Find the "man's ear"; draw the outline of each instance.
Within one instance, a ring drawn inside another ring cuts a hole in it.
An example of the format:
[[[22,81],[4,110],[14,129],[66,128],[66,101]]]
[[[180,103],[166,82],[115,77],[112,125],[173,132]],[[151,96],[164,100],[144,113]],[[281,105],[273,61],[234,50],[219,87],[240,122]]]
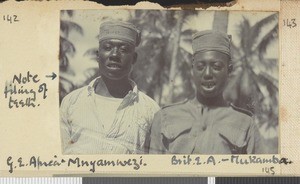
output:
[[[194,65],[194,58],[192,58],[191,67],[191,74],[192,78],[194,75],[193,69]]]
[[[191,64],[191,68],[195,67],[194,66],[194,58],[193,56]]]
[[[98,63],[99,61],[99,49],[97,49],[96,52],[96,59]]]
[[[233,70],[233,64],[231,63],[229,63],[228,68],[228,73],[230,74]]]
[[[133,58],[132,64],[134,65],[135,64],[137,60],[138,55],[135,51]]]

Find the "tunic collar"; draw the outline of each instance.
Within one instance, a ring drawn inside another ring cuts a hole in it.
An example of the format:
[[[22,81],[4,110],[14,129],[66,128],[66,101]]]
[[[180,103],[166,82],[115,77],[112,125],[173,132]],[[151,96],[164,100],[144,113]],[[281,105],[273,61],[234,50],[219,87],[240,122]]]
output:
[[[212,109],[220,107],[229,107],[230,105],[230,103],[226,102],[224,105],[220,106],[207,106],[202,104],[198,101],[197,97],[195,97],[191,100],[190,101],[191,104],[196,106],[198,108],[207,108]]]

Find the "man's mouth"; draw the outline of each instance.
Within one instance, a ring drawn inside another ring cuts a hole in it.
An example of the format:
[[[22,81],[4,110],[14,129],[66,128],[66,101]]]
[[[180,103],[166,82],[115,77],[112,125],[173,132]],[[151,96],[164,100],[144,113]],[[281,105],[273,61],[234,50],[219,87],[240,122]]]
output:
[[[215,82],[202,82],[201,84],[205,90],[213,90],[216,84]]]
[[[108,69],[113,70],[120,70],[121,68],[122,67],[118,64],[111,63],[106,65]]]

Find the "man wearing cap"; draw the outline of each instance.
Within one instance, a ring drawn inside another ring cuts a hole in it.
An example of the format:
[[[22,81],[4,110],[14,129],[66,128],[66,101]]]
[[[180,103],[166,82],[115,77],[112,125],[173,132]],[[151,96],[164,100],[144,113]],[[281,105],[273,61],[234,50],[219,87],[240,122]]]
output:
[[[61,120],[62,148],[64,154],[105,154],[109,153],[118,154],[140,154],[147,153],[149,148],[149,133],[154,114],[159,110],[158,106],[150,97],[139,91],[135,83],[128,78],[133,66],[137,59],[137,54],[134,48],[140,44],[140,32],[135,26],[130,23],[118,21],[110,21],[101,24],[99,38],[98,61],[100,76],[92,81],[89,85],[74,91],[69,94],[63,99],[60,110]]]
[[[229,104],[223,97],[223,92],[226,85],[229,74],[232,69],[230,47],[230,37],[224,33],[209,30],[196,33],[193,37],[192,45],[194,54],[193,53],[192,74],[194,83],[196,87],[196,98],[179,104],[166,107],[161,110],[155,115],[151,130],[150,153],[171,154],[255,154],[263,153],[263,148],[261,144],[259,132],[249,112]]]

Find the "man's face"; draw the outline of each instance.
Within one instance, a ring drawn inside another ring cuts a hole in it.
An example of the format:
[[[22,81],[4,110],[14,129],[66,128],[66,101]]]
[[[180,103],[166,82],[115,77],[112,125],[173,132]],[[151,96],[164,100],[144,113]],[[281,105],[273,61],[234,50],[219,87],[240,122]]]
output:
[[[122,40],[116,39],[108,39],[100,42],[98,53],[98,62],[99,66],[100,74],[105,77],[112,80],[119,80],[125,78],[123,77],[128,77],[128,76],[131,71],[132,66],[135,62],[137,57],[137,55],[135,52],[135,46],[132,44],[128,42]]]
[[[195,84],[197,88],[197,93],[203,96],[208,98],[221,96],[226,85],[229,72],[229,67],[228,65],[230,61],[230,57],[227,55],[220,52],[214,51],[208,51],[206,52],[199,52],[194,55],[193,66],[192,73],[193,71],[193,79]]]

